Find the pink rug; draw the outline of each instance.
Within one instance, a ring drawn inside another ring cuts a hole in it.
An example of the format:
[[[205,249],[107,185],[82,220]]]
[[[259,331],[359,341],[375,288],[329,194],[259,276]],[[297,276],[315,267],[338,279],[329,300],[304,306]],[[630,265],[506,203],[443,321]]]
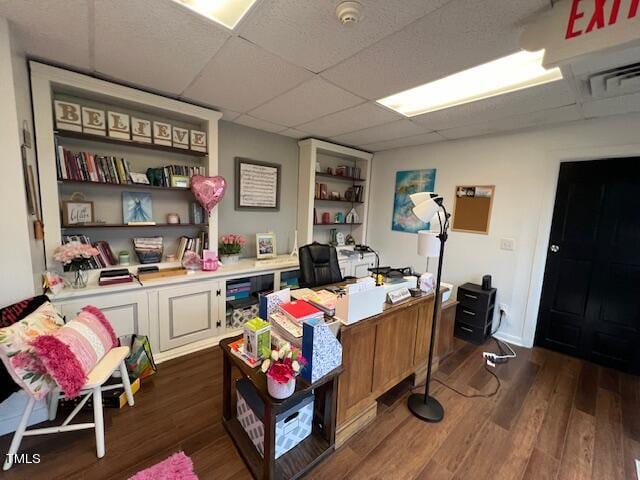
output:
[[[191,459],[182,452],[178,452],[165,460],[147,469],[140,471],[133,476],[128,480],[199,480],[193,471],[193,464]]]

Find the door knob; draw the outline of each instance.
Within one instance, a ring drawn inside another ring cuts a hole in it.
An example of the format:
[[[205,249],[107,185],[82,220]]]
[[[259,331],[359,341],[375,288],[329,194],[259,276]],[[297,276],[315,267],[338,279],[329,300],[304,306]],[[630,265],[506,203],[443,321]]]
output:
[[[551,252],[556,253],[560,250],[560,247],[557,245],[551,245],[550,248]]]

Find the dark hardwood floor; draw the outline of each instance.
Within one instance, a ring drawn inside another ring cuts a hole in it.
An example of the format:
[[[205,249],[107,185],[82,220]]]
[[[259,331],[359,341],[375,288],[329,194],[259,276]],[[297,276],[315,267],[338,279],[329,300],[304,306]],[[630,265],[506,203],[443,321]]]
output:
[[[439,424],[424,423],[412,417],[405,404],[406,393],[380,403],[379,414],[374,423],[347,443],[306,477],[314,479],[447,479],[553,479],[636,480],[634,458],[640,458],[640,379],[538,348],[532,350],[518,349],[518,359],[496,369],[503,386],[493,398],[465,398],[435,383],[433,392],[445,407],[445,419]],[[136,397],[136,407],[119,410],[106,409],[106,457],[97,460],[93,432],[89,430],[24,439],[21,452],[40,453],[43,462],[33,465],[17,465],[8,472],[0,473],[1,479],[124,479],[180,450],[192,457],[199,479],[243,479],[251,477],[221,424],[221,352],[216,348],[162,364],[158,375],[144,385]],[[481,349],[466,345],[444,361],[435,377],[467,393],[491,392],[496,382],[481,366]],[[10,436],[0,437],[0,451],[7,452]]]

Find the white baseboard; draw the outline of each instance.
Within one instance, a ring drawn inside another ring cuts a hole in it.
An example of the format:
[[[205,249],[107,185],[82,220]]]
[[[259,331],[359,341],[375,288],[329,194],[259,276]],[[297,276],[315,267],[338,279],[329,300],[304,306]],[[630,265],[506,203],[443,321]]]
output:
[[[510,344],[515,344],[515,345],[528,348],[524,341],[523,340],[520,336],[515,336],[510,334],[498,332],[494,336],[501,340],[506,342]]]
[[[4,402],[0,403],[0,436],[15,431],[18,425],[26,404],[28,400],[27,396],[22,390],[13,394],[8,398]],[[45,400],[41,400],[36,403],[30,417],[28,426],[48,420],[48,411]]]
[[[242,329],[232,332],[228,332],[221,336],[211,338],[199,341],[180,347],[172,349],[167,351],[154,354],[154,359],[157,364],[206,349],[218,345],[221,340],[242,333]]]

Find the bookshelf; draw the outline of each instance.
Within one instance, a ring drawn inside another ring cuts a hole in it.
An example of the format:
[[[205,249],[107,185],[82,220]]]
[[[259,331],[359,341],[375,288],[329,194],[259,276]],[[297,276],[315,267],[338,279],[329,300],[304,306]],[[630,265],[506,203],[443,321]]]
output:
[[[45,228],[45,247],[47,269],[61,271],[60,265],[53,259],[54,250],[63,242],[63,235],[87,235],[92,242],[107,241],[117,258],[119,251],[129,251],[132,270],[138,265],[132,241],[132,237],[163,236],[164,254],[175,254],[180,237],[184,235],[194,237],[204,230],[214,246],[218,236],[218,211],[214,209],[206,223],[193,222],[190,217],[190,204],[196,201],[188,188],[130,183],[113,183],[74,178],[62,178],[55,159],[59,146],[73,153],[84,152],[94,157],[126,159],[131,172],[146,173],[149,168],[164,168],[173,165],[181,167],[200,167],[206,175],[218,174],[218,121],[222,115],[218,112],[88,76],[31,61],[32,92],[42,203],[42,215]],[[110,110],[152,121],[166,122],[178,127],[206,132],[208,152],[203,152],[152,143],[145,143],[82,132],[60,129],[55,123],[54,100],[66,101],[106,111]],[[143,192],[151,197],[152,215],[155,225],[129,225],[124,222],[123,195],[127,192]],[[94,218],[92,223],[67,226],[63,225],[61,214],[61,202],[70,199],[75,192],[94,204]],[[181,223],[166,223],[169,213],[178,213]],[[90,274],[98,274],[98,269]]]
[[[301,245],[317,241],[321,243],[329,243],[331,239],[331,229],[337,229],[346,234],[351,234],[357,244],[366,243],[366,230],[371,162],[373,155],[370,153],[320,140],[311,138],[299,142],[299,204],[297,226]],[[359,175],[337,175],[327,171],[336,172],[341,165],[359,170]],[[363,190],[359,199],[349,200],[345,199],[345,191],[350,188]],[[357,222],[346,223],[346,215],[353,207],[359,217]],[[319,198],[315,184],[324,184],[328,198]],[[323,213],[329,213],[330,222],[325,223],[321,221]],[[343,216],[343,221],[335,224],[335,215],[340,212]],[[333,192],[340,195],[340,199],[330,199]],[[315,168],[319,163],[319,171]]]

